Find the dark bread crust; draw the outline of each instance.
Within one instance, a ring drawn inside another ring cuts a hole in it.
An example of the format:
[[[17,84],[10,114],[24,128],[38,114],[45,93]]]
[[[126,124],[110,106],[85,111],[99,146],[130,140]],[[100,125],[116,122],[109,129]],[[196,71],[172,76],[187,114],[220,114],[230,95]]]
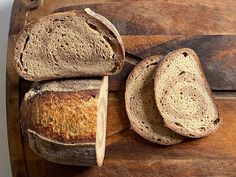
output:
[[[108,28],[109,29],[109,33],[115,38],[116,38],[118,42],[117,46],[118,44],[120,47],[116,49],[118,49],[117,54],[118,57],[116,58],[122,58],[124,59],[125,57],[125,51],[123,42],[121,37],[119,33],[113,24],[106,18],[105,17],[94,12],[91,9],[87,8],[86,7],[85,12],[99,21],[98,22],[102,23],[100,24]],[[119,68],[116,72],[117,73],[119,73],[123,67],[125,63],[125,60],[122,60],[120,63],[120,67]]]
[[[199,58],[195,52],[191,49],[187,48],[182,48],[171,52],[166,55],[160,63],[156,73],[154,85],[155,90],[157,89],[158,91],[158,81],[161,75],[161,72],[166,72],[162,69],[167,65],[169,65],[170,62],[175,59],[174,56],[179,54],[188,55],[194,56],[192,57],[199,67],[200,75],[202,82],[201,86],[205,88],[210,99],[213,105],[214,111],[216,111],[218,116],[216,118],[217,122],[216,125],[213,120],[212,124],[214,124],[212,128],[204,129],[206,131],[201,131],[199,134],[199,131],[191,131],[191,132],[180,126],[170,121],[164,116],[162,111],[160,111],[166,126],[179,134],[192,138],[198,138],[209,135],[211,133],[215,131],[219,127],[222,122],[222,118],[220,118],[216,103],[215,102],[213,98],[212,92],[209,86],[207,81]],[[156,94],[155,96],[158,109],[160,108],[159,100],[158,99]],[[193,122],[194,124],[194,119]]]
[[[18,74],[22,77],[27,80],[34,81],[39,81],[55,79],[60,78],[65,78],[81,76],[97,76],[112,75],[116,74],[120,72],[124,65],[125,53],[124,46],[121,38],[118,32],[114,26],[104,17],[96,13],[89,9],[84,10],[86,11],[71,11],[56,13],[40,18],[42,19],[35,20],[27,24],[21,31],[18,35],[16,39],[15,44],[13,48],[13,64]],[[91,21],[101,29],[103,33],[110,37],[106,38],[110,41],[111,46],[115,53],[114,59],[116,62],[113,69],[112,70],[108,72],[99,70],[96,72],[91,73],[89,72],[78,73],[74,72],[61,75],[55,75],[41,76],[37,78],[37,76],[35,77],[31,74],[27,73],[27,69],[23,68],[20,60],[21,53],[24,48],[25,42],[29,33],[30,29],[39,22],[39,20],[46,19],[52,17],[56,17],[77,16],[81,16],[85,18],[87,21]]]
[[[95,144],[93,143],[86,143],[68,144],[55,142],[39,135],[35,132],[34,132],[30,130],[27,132],[27,136],[29,141],[29,145],[33,152],[45,159],[49,161],[61,164],[68,165],[92,166],[94,166],[99,165],[96,158],[96,151]]]

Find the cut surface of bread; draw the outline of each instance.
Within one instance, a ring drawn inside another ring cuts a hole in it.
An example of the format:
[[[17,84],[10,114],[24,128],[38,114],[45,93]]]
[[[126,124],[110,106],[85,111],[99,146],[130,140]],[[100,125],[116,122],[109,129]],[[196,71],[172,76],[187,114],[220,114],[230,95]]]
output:
[[[160,114],[157,109],[155,101],[154,86],[154,78],[157,66],[158,67],[161,56],[152,56],[140,62],[133,70],[130,74],[128,78],[126,83],[125,100],[126,108],[129,119],[131,124],[131,128],[141,136],[146,139],[152,142],[164,145],[169,145],[178,143],[184,140],[183,136],[179,135],[168,128],[164,126],[164,123]]]
[[[75,80],[70,80],[52,81],[41,83],[33,88],[27,93],[21,106],[21,124],[24,135],[28,136],[29,143],[32,150],[47,160],[63,164],[80,165],[88,166],[97,165],[101,166],[103,162],[105,151],[106,128],[107,110],[108,78],[106,75],[103,79]]]
[[[60,78],[64,78],[82,76],[100,76],[116,74],[121,70],[124,64],[124,48],[123,43],[119,34],[115,27],[104,17],[96,13],[89,9],[85,9],[84,11],[73,11],[57,13],[52,14],[31,22],[25,26],[19,34],[14,46],[14,52],[13,62],[18,73],[21,76],[27,80],[35,81],[39,81]]]
[[[172,52],[166,55],[161,62],[157,70],[155,78],[155,93],[156,103],[159,110],[162,116],[167,127],[180,134],[188,137],[195,138],[201,137],[205,136],[214,131],[219,127],[221,120],[218,113],[216,105],[214,102],[210,88],[205,77],[198,57],[196,53],[192,50],[187,48],[183,48]]]

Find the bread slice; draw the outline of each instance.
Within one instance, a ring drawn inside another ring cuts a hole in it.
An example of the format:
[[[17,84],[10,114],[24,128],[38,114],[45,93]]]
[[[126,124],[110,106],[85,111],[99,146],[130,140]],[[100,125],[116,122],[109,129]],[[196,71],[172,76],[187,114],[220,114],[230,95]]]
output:
[[[185,136],[193,138],[197,138],[205,136],[214,131],[219,127],[221,120],[218,113],[216,104],[214,102],[210,88],[205,77],[198,57],[196,53],[190,49],[184,48],[172,52],[165,56],[159,66],[156,73],[155,80],[155,93],[156,103],[159,110],[164,119],[166,126],[178,133]]]
[[[104,17],[95,13],[91,9],[86,9],[83,11],[73,11],[57,13],[43,17],[26,25],[24,29],[20,33],[15,43],[13,62],[18,73],[21,76],[27,80],[35,81],[39,81],[60,78],[64,78],[82,76],[97,76],[112,75],[118,73],[122,68],[124,64],[124,48],[123,43],[119,34],[115,27]]]
[[[23,132],[28,138],[29,144],[31,149],[46,160],[62,164],[76,165],[91,166],[96,165],[101,166],[103,162],[105,151],[106,128],[107,110],[108,78],[106,75],[103,79],[77,80],[53,81],[40,84],[36,86],[27,93],[21,106],[21,123]]]
[[[125,100],[126,108],[129,119],[131,124],[131,128],[144,138],[152,142],[164,145],[169,145],[178,143],[184,140],[184,137],[176,133],[165,127],[162,118],[157,109],[155,101],[154,92],[154,79],[156,68],[158,67],[161,56],[152,56],[152,57],[145,59],[138,64],[133,70],[130,74],[128,78],[126,83]]]

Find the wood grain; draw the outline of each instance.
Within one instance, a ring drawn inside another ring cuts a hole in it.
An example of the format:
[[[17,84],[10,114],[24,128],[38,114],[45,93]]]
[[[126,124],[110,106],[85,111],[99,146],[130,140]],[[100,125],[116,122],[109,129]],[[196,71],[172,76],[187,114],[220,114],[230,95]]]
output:
[[[116,133],[114,136],[107,138],[106,156],[103,167],[78,167],[58,165],[50,162],[33,159],[29,160],[30,164],[34,163],[39,165],[41,161],[44,165],[44,168],[42,172],[36,171],[39,173],[45,173],[47,177],[60,177],[58,176],[76,177],[91,176],[89,177],[106,176],[111,177],[132,176],[148,177],[165,176],[174,176],[178,174],[182,176],[234,176],[236,169],[236,151],[235,147],[236,141],[236,132],[234,131],[236,128],[236,99],[217,99],[217,104],[223,119],[223,123],[219,130],[207,137],[194,140],[187,140],[184,142],[174,146],[161,146],[148,142],[129,129],[121,132],[118,138]]]
[[[221,0],[216,1],[208,0],[204,1],[198,0],[193,0],[189,1],[185,0],[181,1],[177,0],[168,1],[164,0],[160,0],[156,1],[131,1],[107,3],[91,4],[82,5],[71,7],[64,7],[56,11],[64,11],[74,9],[83,9],[87,7],[108,18],[117,28],[122,35],[152,35],[156,34],[167,35],[176,35],[183,34],[181,35],[206,34],[236,34],[235,25],[236,27],[236,8],[234,0],[220,1]],[[29,18],[31,19],[39,17],[39,13],[33,13]],[[109,10],[114,9],[116,10]]]
[[[132,1],[98,0],[87,1],[67,0],[63,1],[57,0],[15,0],[12,11],[8,51],[7,80],[7,114],[9,145],[13,177],[53,177],[66,176],[70,177],[97,176],[107,177],[138,176],[142,177],[163,176],[176,176],[176,174],[183,176],[235,176],[236,168],[236,131],[236,99],[234,90],[236,90],[236,52],[236,27],[236,6],[234,0],[217,1],[185,0]],[[12,42],[25,23],[56,11],[60,11],[85,8],[89,6],[93,10],[105,16],[113,22],[122,35],[126,49],[126,66],[120,74],[110,77],[109,90],[108,113],[107,144],[105,161],[103,167],[78,167],[58,165],[44,160],[37,156],[31,151],[25,138],[21,136],[19,118],[19,105],[25,93],[29,90],[31,82],[27,82],[19,78],[11,64],[12,56]],[[125,81],[129,73],[138,62],[148,56],[156,54],[164,54],[179,47],[190,47],[196,50],[200,57],[212,89],[221,91],[216,92],[217,104],[224,121],[220,129],[208,137],[195,140],[189,140],[174,146],[163,147],[146,141],[129,129],[129,122],[125,111],[124,98]],[[220,90],[233,90],[230,92],[224,92]]]
[[[6,99],[7,111],[7,117],[8,137],[9,149],[11,165],[12,175],[14,177],[19,177],[17,176],[23,177],[27,177],[27,173],[24,155],[24,153],[22,141],[22,137],[20,129],[19,114],[19,97],[18,88],[11,84],[10,79],[9,81],[9,77],[7,74],[7,81],[6,85],[7,89]]]
[[[141,58],[145,58],[154,55],[165,55],[170,52],[179,48],[187,47],[195,50],[199,57],[208,81],[210,86],[213,90],[236,90],[236,35],[212,35],[190,36],[168,36],[163,35],[145,36],[132,36],[123,36],[123,40],[125,45],[126,51],[136,56]]]

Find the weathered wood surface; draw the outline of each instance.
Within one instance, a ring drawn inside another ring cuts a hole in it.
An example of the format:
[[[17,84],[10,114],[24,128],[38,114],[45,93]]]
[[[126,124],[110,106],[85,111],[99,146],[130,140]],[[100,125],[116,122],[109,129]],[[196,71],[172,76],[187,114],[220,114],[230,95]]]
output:
[[[236,8],[234,0],[215,0],[217,1],[209,0],[201,1],[203,0],[174,0],[170,1],[162,0],[151,0],[147,1],[127,1],[121,2],[88,4],[77,6],[73,8],[65,6],[56,11],[63,11],[73,9],[82,9],[89,7],[98,13],[103,15],[112,21],[122,35],[152,35],[156,34],[165,35],[176,35],[183,34],[181,35],[206,34],[236,34]],[[37,18],[45,13],[43,13],[38,9],[32,13],[31,19]]]
[[[11,26],[9,39],[7,77],[7,106],[8,130],[10,153],[13,177],[21,177],[88,176],[156,176],[174,176],[178,174],[182,176],[234,176],[236,171],[236,136],[235,132],[236,126],[236,101],[235,92],[228,93],[217,92],[217,101],[221,114],[224,119],[222,127],[215,133],[208,137],[197,140],[187,141],[176,146],[164,147],[147,142],[129,129],[129,124],[124,105],[124,91],[126,78],[136,63],[148,56],[156,54],[163,54],[180,47],[190,47],[196,50],[200,57],[212,89],[219,90],[236,90],[236,22],[236,6],[234,0],[221,1],[179,0],[167,1],[163,0],[153,1],[128,1],[98,0],[88,1],[67,0],[63,1],[57,0],[16,0],[12,9]],[[95,11],[105,16],[114,23],[122,35],[126,49],[126,66],[119,75],[110,77],[109,90],[108,123],[106,157],[103,167],[77,167],[58,165],[43,160],[31,151],[25,138],[22,138],[19,125],[19,106],[25,92],[29,90],[30,83],[19,78],[11,64],[11,58],[12,40],[19,32],[25,23],[56,11],[63,11],[77,5],[76,9],[81,9],[85,7],[90,7]]]

